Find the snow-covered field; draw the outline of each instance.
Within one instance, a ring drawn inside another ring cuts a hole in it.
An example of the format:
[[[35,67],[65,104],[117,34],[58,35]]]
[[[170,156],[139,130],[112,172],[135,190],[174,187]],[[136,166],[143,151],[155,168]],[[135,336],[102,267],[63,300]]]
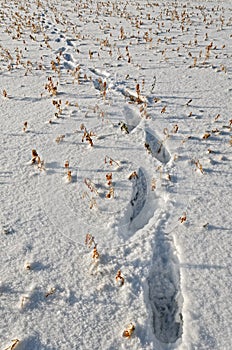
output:
[[[230,350],[232,346],[231,248],[232,120],[232,1],[151,1],[39,0],[29,2],[0,0],[0,102],[1,124],[0,180],[1,198],[0,234],[1,254],[0,297],[0,350],[59,350],[64,349],[101,350],[171,350]]]

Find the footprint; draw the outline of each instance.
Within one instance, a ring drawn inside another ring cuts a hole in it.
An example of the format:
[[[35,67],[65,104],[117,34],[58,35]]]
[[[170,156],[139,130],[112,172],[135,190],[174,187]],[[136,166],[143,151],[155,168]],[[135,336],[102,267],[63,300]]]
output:
[[[165,205],[163,198],[153,192],[151,193],[149,189],[150,178],[144,168],[140,167],[139,166],[138,170],[130,175],[130,180],[132,183],[131,196],[122,216],[116,221],[116,225],[118,234],[125,242],[130,238],[135,235],[138,230],[144,229],[151,219],[155,221],[157,220],[161,212],[161,208]]]
[[[63,56],[64,60],[66,60],[68,62],[73,62],[73,60],[72,55],[68,53],[64,53]]]
[[[59,48],[58,50],[56,50],[55,54],[59,54],[65,52],[66,50],[66,48],[64,47]]]
[[[164,343],[173,343],[182,336],[183,330],[182,310],[183,300],[180,289],[180,275],[178,266],[179,264],[178,260],[174,254],[174,249],[173,244],[165,234],[161,225],[154,231],[155,239],[155,244],[153,252],[153,266],[150,272],[148,280],[149,290],[149,300],[152,313],[153,327],[156,338]],[[167,222],[167,213],[163,221]]]
[[[96,68],[89,68],[89,71],[95,75],[92,80],[93,82],[94,88],[97,90],[102,91],[109,88],[109,84],[108,79],[110,77],[110,73],[106,72],[108,71],[98,69]],[[104,85],[105,83],[105,87]]]
[[[164,164],[168,163],[171,158],[171,156],[169,152],[162,141],[156,136],[154,132],[148,129],[146,129],[145,132],[145,143],[147,146],[153,157],[154,157],[162,163]]]
[[[140,168],[139,168],[136,174],[136,176],[131,178],[131,180],[133,183],[132,193],[131,200],[129,205],[130,207],[129,211],[131,211],[129,219],[131,223],[140,213],[142,211],[146,201],[147,191],[147,183],[145,175],[142,169]]]
[[[74,46],[72,42],[72,39],[66,39],[67,46],[73,47]]]
[[[128,131],[130,132],[137,127],[137,126],[140,122],[141,118],[140,118],[138,110],[134,108],[130,107],[127,105],[125,105],[124,107],[123,114],[123,118],[124,116],[126,126],[128,127]]]
[[[110,73],[107,72],[107,71],[96,68],[89,68],[90,71],[97,76],[103,78],[108,78],[110,77]]]

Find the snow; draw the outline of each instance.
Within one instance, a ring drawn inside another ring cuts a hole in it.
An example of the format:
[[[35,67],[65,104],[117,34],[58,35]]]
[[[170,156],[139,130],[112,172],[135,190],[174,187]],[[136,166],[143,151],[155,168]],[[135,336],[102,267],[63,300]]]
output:
[[[231,278],[231,139],[232,9],[230,1],[131,1],[61,1],[48,0],[11,2],[1,0],[0,54],[1,166],[0,176],[1,202],[0,230],[1,254],[0,296],[1,309],[0,330],[0,348],[23,350],[87,349],[178,350],[230,350],[232,321]],[[124,282],[118,281],[118,270]]]

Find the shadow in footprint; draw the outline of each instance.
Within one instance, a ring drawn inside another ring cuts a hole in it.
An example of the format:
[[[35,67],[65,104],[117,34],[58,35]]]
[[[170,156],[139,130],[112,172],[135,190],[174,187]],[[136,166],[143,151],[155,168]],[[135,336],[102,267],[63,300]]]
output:
[[[148,198],[148,188],[147,179],[143,168],[139,167],[137,171],[133,172],[128,179],[132,182],[132,191],[131,198],[128,204],[125,212],[118,225],[118,234],[125,240],[131,237],[136,231],[140,229],[148,223],[150,218],[153,216],[158,204],[151,205],[151,202]]]
[[[173,251],[172,243],[168,237],[166,237],[161,227],[155,234],[155,245],[153,253],[153,264],[148,278],[149,292],[149,298],[152,314],[154,332],[157,339],[164,343],[175,343],[182,335],[183,331],[182,308],[183,300],[180,289],[180,283],[179,262]]]
[[[44,344],[40,341],[39,336],[40,335],[31,335],[33,336],[28,336],[27,338],[20,341],[17,345],[17,350],[42,350],[40,349],[47,350],[55,350],[55,348]]]
[[[156,136],[154,132],[148,129],[146,130],[145,131],[145,145],[152,155],[154,157],[162,163],[164,164],[168,163],[171,158],[171,156],[169,152],[161,140]]]
[[[132,176],[130,180],[133,182],[132,194],[130,202],[130,215],[129,219],[131,223],[140,213],[145,205],[147,193],[147,183],[145,175],[142,169],[140,168],[139,168],[135,176]]]
[[[136,128],[139,123],[141,119],[137,110],[127,105],[124,108],[123,115],[125,119],[125,122],[128,128],[129,133],[130,132],[134,129]]]

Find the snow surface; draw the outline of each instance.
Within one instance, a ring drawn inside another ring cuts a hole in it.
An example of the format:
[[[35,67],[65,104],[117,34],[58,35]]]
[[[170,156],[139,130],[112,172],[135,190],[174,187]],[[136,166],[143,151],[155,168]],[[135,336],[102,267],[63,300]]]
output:
[[[1,204],[0,349],[34,350],[79,349],[113,350],[126,349],[162,350],[167,349],[189,350],[193,349],[228,350],[232,349],[231,246],[231,145],[232,103],[231,99],[232,55],[232,7],[230,1],[116,1],[78,1],[70,0],[6,1],[0,0],[0,91],[1,131],[0,174]],[[31,159],[34,148],[43,163]],[[136,327],[129,338],[123,337],[123,331],[132,329]],[[119,269],[122,277],[115,281]]]

